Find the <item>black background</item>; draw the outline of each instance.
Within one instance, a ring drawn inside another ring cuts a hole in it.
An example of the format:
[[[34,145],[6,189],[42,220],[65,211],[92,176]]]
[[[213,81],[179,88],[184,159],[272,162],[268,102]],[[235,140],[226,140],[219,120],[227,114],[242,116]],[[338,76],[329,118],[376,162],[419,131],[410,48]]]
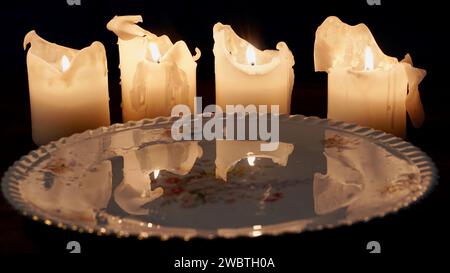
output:
[[[382,6],[369,6],[365,0],[343,1],[206,1],[202,2],[178,1],[148,1],[144,0],[108,1],[81,0],[81,6],[69,6],[65,0],[53,1],[10,1],[0,3],[1,30],[0,135],[0,175],[17,159],[36,147],[31,140],[29,101],[25,56],[22,44],[24,35],[32,29],[49,41],[75,48],[82,48],[97,40],[104,44],[107,51],[112,122],[121,122],[117,37],[105,28],[107,23],[114,15],[142,15],[144,20],[142,26],[159,35],[166,34],[174,41],[185,40],[192,52],[196,46],[202,51],[197,70],[198,95],[203,97],[203,105],[214,103],[214,68],[212,28],[216,22],[231,24],[238,34],[254,43],[259,48],[274,48],[278,41],[285,41],[295,56],[295,83],[292,100],[291,113],[326,117],[326,73],[314,73],[313,58],[314,32],[327,16],[335,15],[348,24],[367,23],[381,48],[386,54],[401,59],[406,53],[410,53],[416,66],[427,70],[428,74],[421,85],[422,99],[427,116],[425,123],[421,129],[408,129],[408,140],[428,153],[434,160],[440,172],[440,183],[430,195],[416,204],[394,215],[349,227],[295,235],[229,240],[194,240],[187,242],[180,240],[161,241],[156,239],[142,241],[90,235],[61,230],[28,220],[17,213],[0,196],[0,253],[66,253],[65,244],[71,240],[79,240],[84,254],[114,253],[145,254],[154,265],[171,268],[174,259],[182,256],[195,258],[232,257],[274,257],[279,270],[298,265],[300,257],[307,255],[368,255],[365,246],[368,241],[377,240],[381,243],[383,255],[436,254],[439,246],[449,242],[445,209],[448,205],[449,155],[446,132],[449,124],[447,76],[449,72],[446,21],[448,16],[441,1],[395,1],[382,0]]]

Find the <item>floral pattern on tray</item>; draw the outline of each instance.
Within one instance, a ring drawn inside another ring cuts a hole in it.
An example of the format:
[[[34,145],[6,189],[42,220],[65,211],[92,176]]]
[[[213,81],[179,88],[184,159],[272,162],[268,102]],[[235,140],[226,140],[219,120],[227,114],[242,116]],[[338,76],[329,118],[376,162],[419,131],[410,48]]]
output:
[[[310,183],[311,179],[298,180],[300,179],[291,179],[281,180],[276,178],[259,181],[251,175],[250,166],[245,166],[246,162],[239,162],[229,173],[230,180],[226,182],[216,178],[214,172],[203,169],[201,165],[194,167],[190,174],[182,176],[165,173],[161,174],[156,183],[152,183],[152,187],[162,187],[164,190],[164,194],[159,202],[162,207],[170,205],[177,204],[182,208],[191,208],[207,204],[214,204],[219,203],[228,204],[233,203],[239,200],[247,199],[262,203],[272,203],[281,200],[285,194],[284,191],[290,187],[302,183]],[[258,160],[259,168],[253,172],[259,172],[272,167],[273,163],[262,164],[263,160]]]

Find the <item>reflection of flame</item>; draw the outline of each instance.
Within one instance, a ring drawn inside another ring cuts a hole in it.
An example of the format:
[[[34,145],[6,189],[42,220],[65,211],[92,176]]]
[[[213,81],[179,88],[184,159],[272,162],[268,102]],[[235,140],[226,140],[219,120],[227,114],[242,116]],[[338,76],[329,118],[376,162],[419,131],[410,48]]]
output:
[[[161,58],[161,55],[158,47],[156,43],[152,42],[150,42],[149,45],[149,47],[153,61],[159,63]]]
[[[253,155],[249,155],[247,158],[248,163],[250,166],[254,166],[255,164],[256,157]]]
[[[158,175],[159,177],[160,170],[154,170],[153,175],[155,180],[156,178],[157,180]]]
[[[255,65],[256,63],[256,54],[254,49],[253,46],[249,45],[247,47],[246,53],[247,61],[249,65]]]
[[[364,66],[364,70],[369,71],[374,69],[374,58],[373,53],[369,45],[365,48],[364,55],[364,59],[365,61]]]
[[[61,61],[61,67],[63,72],[64,72],[69,69],[70,65],[70,62],[67,56],[63,55]]]
[[[241,162],[246,159],[250,167],[255,165],[257,158],[268,158],[272,160],[272,162],[286,167],[289,155],[294,151],[294,145],[292,144],[280,142],[277,149],[273,151],[261,151],[261,144],[267,143],[263,141],[242,141],[220,140],[216,140],[216,158],[215,162],[216,168],[215,170],[216,178],[220,178],[224,181],[227,181],[227,173],[239,162]]]

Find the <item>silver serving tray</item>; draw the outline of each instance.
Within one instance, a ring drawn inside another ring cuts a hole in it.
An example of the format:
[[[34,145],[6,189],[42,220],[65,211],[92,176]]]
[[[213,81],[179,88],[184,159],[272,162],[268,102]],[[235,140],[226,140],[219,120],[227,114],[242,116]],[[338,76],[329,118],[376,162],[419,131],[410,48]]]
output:
[[[154,236],[164,239],[179,237],[187,240],[194,237],[206,238],[247,236],[254,237],[266,234],[299,233],[306,230],[317,230],[351,224],[386,215],[408,206],[428,192],[437,181],[437,172],[430,158],[419,149],[399,138],[383,132],[351,124],[298,115],[280,117],[280,145],[276,151],[261,153],[258,148],[260,141],[173,141],[169,131],[175,118],[159,118],[119,124],[88,131],[58,140],[29,153],[14,164],[3,177],[2,188],[7,200],[19,211],[35,220],[62,228],[97,234],[113,234],[119,237],[136,236],[143,238]]]

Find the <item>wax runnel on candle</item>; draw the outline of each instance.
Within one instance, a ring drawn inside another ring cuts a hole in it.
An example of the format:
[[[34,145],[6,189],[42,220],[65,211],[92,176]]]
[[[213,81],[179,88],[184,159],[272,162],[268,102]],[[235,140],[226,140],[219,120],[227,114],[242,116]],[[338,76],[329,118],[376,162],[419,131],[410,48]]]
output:
[[[142,22],[142,16],[115,16],[107,25],[108,29],[114,32],[118,37],[120,61],[123,121],[136,120],[144,118],[152,118],[160,116],[170,116],[172,108],[178,104],[188,105],[194,113],[194,101],[196,93],[196,62],[200,57],[200,50],[196,48],[196,55],[192,56],[185,42],[179,41],[173,44],[167,35],[158,36],[140,27],[136,24]]]
[[[314,49],[315,71],[326,71],[328,75],[328,118],[353,122],[389,132],[399,136],[404,136],[406,128],[406,113],[408,113],[413,125],[418,128],[424,120],[424,113],[419,94],[418,85],[426,74],[425,70],[414,68],[409,55],[401,62],[384,54],[379,47],[367,26],[363,24],[352,26],[343,23],[338,17],[330,16],[317,28]],[[367,61],[371,61],[371,68],[367,69]]]

